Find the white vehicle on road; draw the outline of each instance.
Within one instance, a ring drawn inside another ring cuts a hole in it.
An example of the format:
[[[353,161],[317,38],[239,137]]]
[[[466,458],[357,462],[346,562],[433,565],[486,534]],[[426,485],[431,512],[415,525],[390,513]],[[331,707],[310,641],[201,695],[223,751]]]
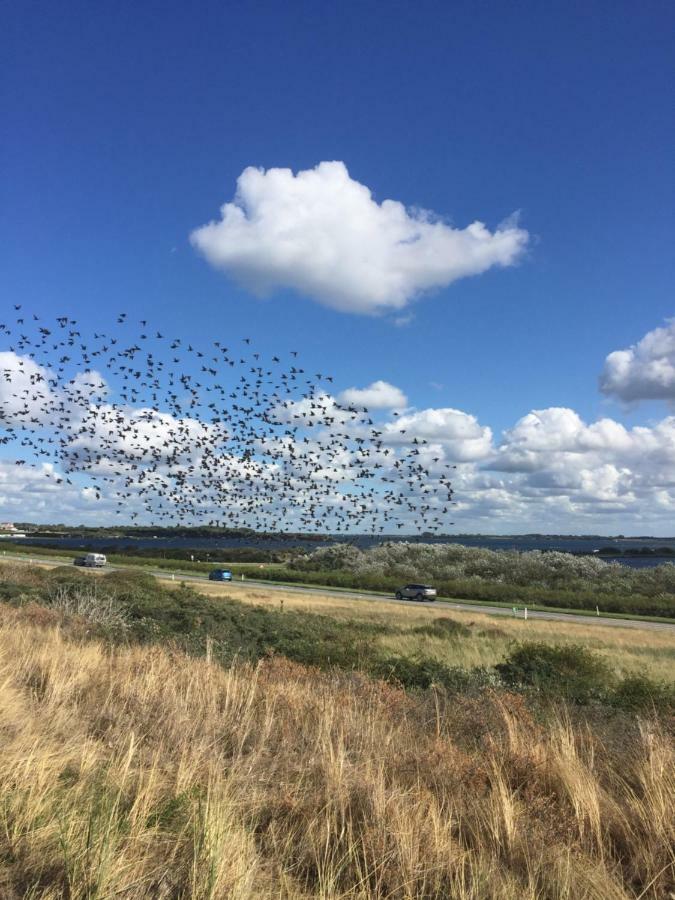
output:
[[[104,567],[107,563],[107,559],[104,554],[94,553],[88,553],[84,558],[84,566],[89,567]]]

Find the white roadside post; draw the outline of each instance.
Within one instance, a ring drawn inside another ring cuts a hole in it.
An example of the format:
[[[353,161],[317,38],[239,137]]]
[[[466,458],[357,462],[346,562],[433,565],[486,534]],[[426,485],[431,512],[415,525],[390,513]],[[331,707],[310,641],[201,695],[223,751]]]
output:
[[[528,610],[526,606],[524,609],[524,619],[527,620],[528,618]]]

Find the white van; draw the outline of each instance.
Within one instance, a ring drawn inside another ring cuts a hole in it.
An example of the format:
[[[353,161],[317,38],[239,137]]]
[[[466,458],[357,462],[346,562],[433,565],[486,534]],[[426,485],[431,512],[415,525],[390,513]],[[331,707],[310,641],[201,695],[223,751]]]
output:
[[[91,567],[103,567],[107,564],[107,559],[105,555],[96,553],[88,553],[84,558],[84,566]]]

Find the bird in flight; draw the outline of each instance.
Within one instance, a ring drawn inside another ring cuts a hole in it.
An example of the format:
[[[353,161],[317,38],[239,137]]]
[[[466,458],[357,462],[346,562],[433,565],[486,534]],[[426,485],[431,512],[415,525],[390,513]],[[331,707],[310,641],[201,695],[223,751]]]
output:
[[[199,349],[142,318],[136,334],[126,312],[119,312],[109,327],[91,332],[65,314],[35,326],[36,318],[0,326],[0,336],[8,345],[0,375],[0,443],[15,456],[15,466],[37,469],[57,490],[82,490],[119,515],[150,522],[254,528],[257,532],[391,532],[406,526],[435,533],[446,521],[453,492],[447,475],[438,473],[445,458],[407,425],[394,440],[365,407],[341,403],[321,385],[334,379],[325,373],[308,374],[297,362],[285,367],[283,347],[269,356],[253,346],[251,337],[242,338],[248,355],[233,354],[218,342]],[[289,355],[296,361],[300,352],[292,349]]]

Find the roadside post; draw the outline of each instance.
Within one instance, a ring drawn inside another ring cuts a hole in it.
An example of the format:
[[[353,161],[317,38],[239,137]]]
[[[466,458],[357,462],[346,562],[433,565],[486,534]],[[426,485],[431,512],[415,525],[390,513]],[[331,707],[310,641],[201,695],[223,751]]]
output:
[[[524,619],[527,620],[528,618],[528,610],[526,606],[524,609]]]

